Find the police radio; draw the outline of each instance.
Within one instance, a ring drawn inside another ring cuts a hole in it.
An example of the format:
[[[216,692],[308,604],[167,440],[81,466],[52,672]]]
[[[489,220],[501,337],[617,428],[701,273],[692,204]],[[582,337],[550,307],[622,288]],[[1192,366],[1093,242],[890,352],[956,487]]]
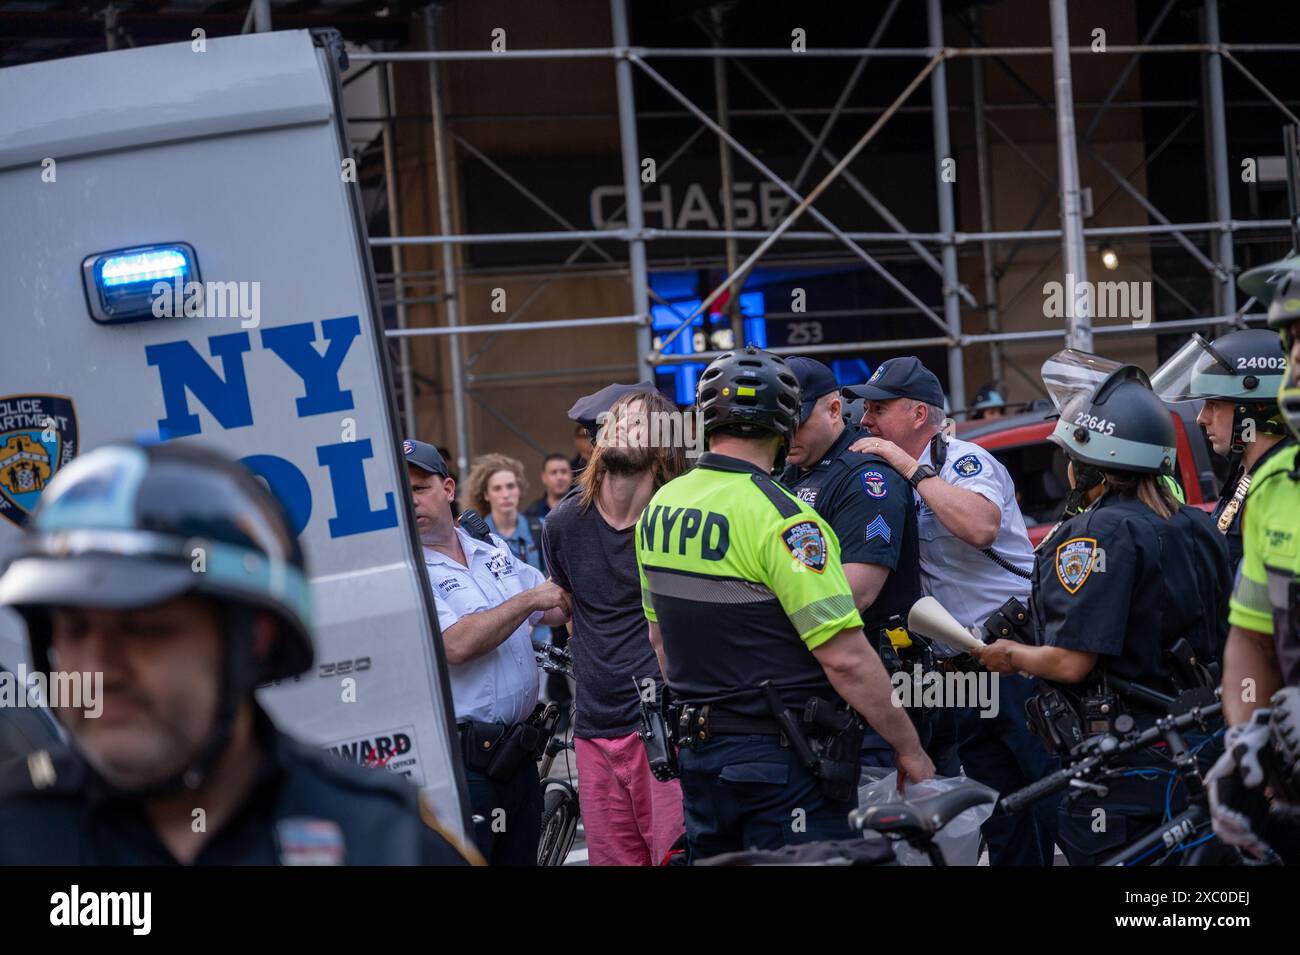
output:
[[[458,526],[464,530],[473,537],[485,543],[492,544],[490,528],[474,509],[464,509],[458,521]]]

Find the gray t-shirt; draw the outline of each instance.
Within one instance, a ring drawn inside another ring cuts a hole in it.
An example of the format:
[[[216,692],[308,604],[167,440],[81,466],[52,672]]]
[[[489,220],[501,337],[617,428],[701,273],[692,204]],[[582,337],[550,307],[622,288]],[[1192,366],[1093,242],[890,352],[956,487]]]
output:
[[[662,680],[644,616],[635,553],[635,525],[621,531],[611,528],[594,504],[583,511],[579,493],[571,493],[548,514],[543,529],[543,550],[551,578],[572,595],[571,649],[577,686],[575,735],[583,739],[627,736],[636,730],[639,720],[639,700],[632,680],[652,677],[661,691]]]

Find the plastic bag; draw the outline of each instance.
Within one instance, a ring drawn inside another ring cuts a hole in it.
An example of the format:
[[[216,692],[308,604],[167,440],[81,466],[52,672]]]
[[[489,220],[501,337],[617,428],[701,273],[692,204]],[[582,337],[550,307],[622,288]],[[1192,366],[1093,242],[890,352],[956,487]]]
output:
[[[876,767],[863,767],[859,787],[859,807],[864,809],[871,806],[908,801],[967,787],[981,787],[979,783],[966,777],[939,777],[920,783],[907,785],[901,797],[897,790],[897,771]],[[978,864],[981,852],[980,827],[993,813],[993,803],[988,803],[964,810],[947,823],[935,836],[934,842],[942,851],[949,866],[973,866]],[[902,840],[894,841],[895,855],[901,865],[930,865],[926,852],[915,849]]]

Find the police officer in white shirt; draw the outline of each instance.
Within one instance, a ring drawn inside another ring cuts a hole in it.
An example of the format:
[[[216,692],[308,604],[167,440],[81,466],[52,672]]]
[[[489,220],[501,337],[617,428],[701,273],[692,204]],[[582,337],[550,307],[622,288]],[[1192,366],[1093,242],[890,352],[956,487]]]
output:
[[[965,626],[980,626],[1012,597],[1028,604],[1034,556],[1009,472],[992,454],[978,445],[943,435],[944,397],[938,378],[913,356],[883,361],[865,384],[844,389],[867,402],[861,424],[871,435],[852,444],[852,450],[880,455],[913,485],[916,495],[922,590],[945,606]],[[958,711],[958,749],[966,774],[1002,792],[1011,791],[1044,776],[1054,768],[1043,746],[1027,732],[1023,703],[1037,691],[1035,682],[1022,675],[998,677],[998,715],[984,719],[971,707]],[[984,828],[992,865],[1053,864],[1056,804],[1048,799],[1014,816],[995,816]]]
[[[537,704],[539,679],[530,636],[531,626],[565,624],[569,617],[568,594],[530,565],[518,559],[497,536],[483,542],[458,527],[450,514],[457,488],[440,453],[430,444],[406,439],[403,443],[417,524],[438,615],[449,670],[455,714],[460,737],[475,824],[475,842],[489,864],[536,865],[543,799],[533,754],[521,745],[521,724],[531,716]]]

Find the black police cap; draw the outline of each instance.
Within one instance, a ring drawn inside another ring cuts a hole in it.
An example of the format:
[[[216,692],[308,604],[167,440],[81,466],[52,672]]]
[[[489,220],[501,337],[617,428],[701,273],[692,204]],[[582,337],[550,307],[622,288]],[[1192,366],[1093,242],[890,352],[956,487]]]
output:
[[[651,394],[658,390],[653,381],[647,380],[634,384],[611,384],[594,393],[578,399],[569,410],[568,417],[581,425],[594,435],[601,415],[608,412],[620,399],[632,394]]]
[[[818,400],[825,395],[840,392],[840,387],[830,368],[821,362],[807,357],[795,356],[786,359],[786,364],[795,375],[799,382],[801,394],[801,405],[800,424],[807,420]]]
[[[905,397],[939,407],[944,407],[944,395],[938,378],[913,355],[888,360],[880,364],[866,383],[845,388],[846,392],[865,399],[881,401]]]

